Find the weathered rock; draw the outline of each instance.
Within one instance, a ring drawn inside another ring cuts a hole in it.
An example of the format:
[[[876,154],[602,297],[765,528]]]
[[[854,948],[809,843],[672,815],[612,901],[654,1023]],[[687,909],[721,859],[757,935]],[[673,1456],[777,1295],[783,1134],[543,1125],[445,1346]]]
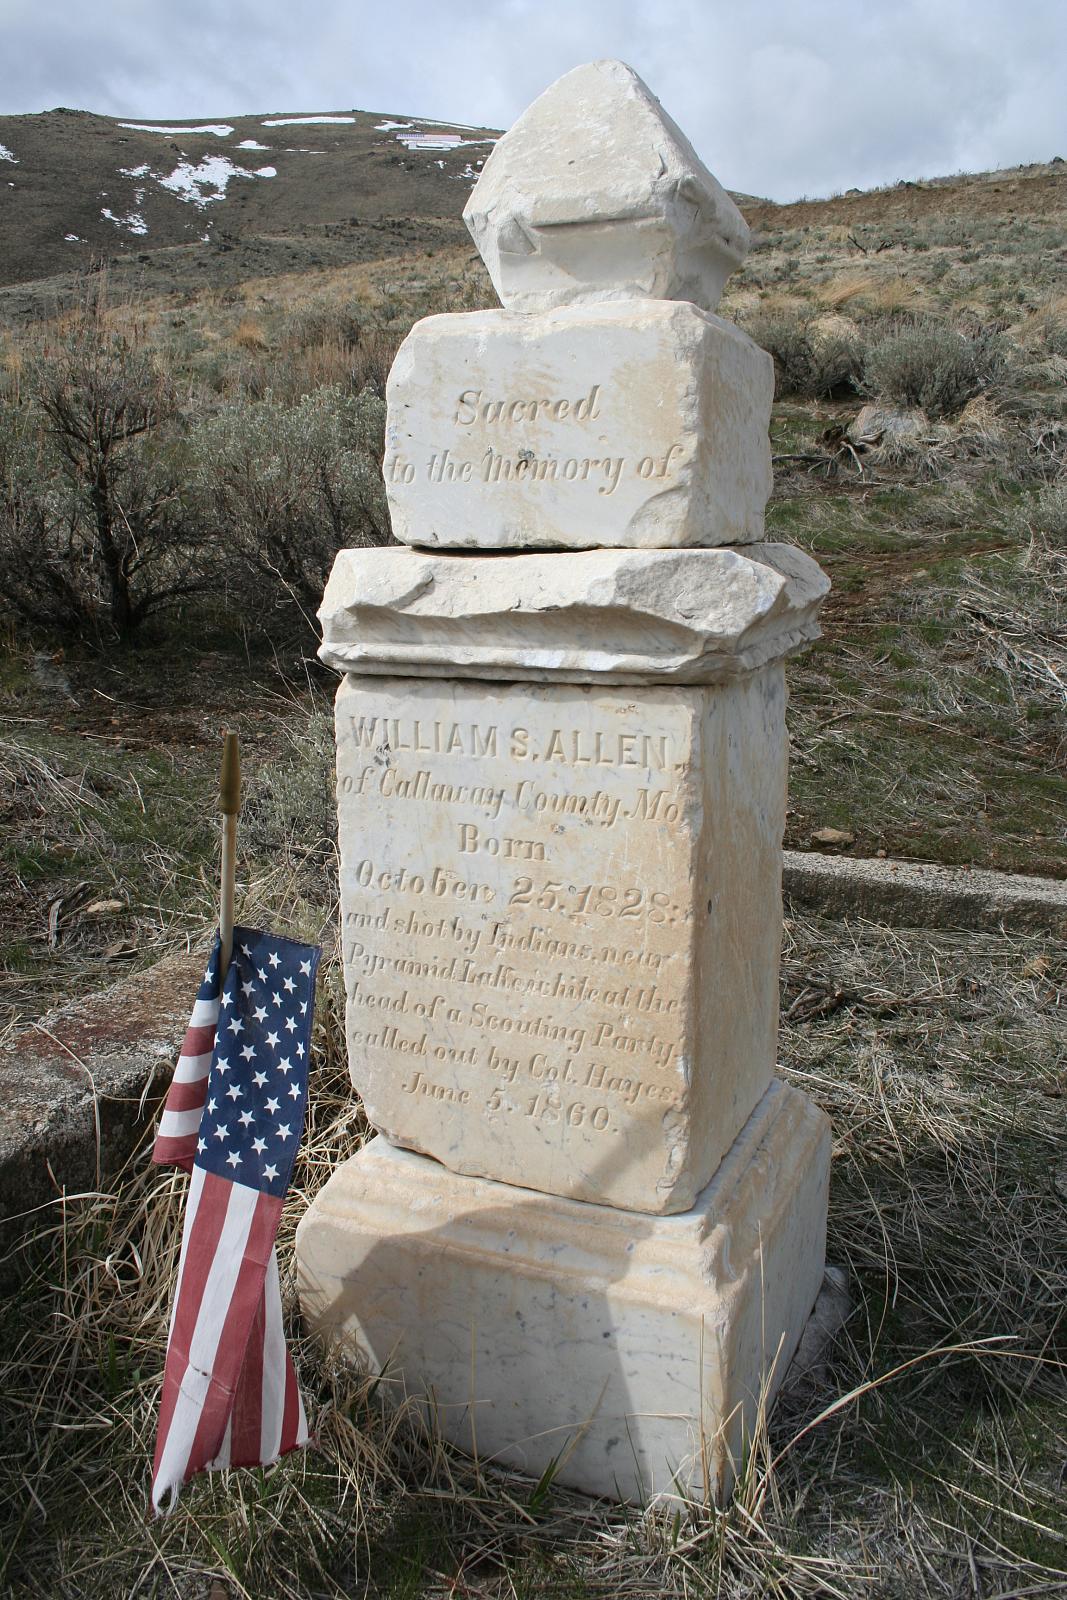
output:
[[[1067,884],[1061,880],[915,862],[834,857],[818,853],[788,851],[784,853],[784,887],[790,909],[837,917],[857,917],[907,926],[997,930],[1005,928],[1048,932],[1067,940]]]
[[[496,556],[439,555],[405,548],[349,549],[338,554],[319,613],[323,634],[320,657],[339,671],[412,676],[610,683],[718,683],[778,660],[820,636],[816,613],[830,585],[818,565],[794,546],[760,544],[738,550],[606,551]]]
[[[14,1036],[0,1052],[0,1256],[43,1219],[41,1209],[67,1195],[95,1189],[110,1181],[155,1119],[159,1098],[168,1085],[203,969],[203,956],[182,955],[165,960],[150,970],[130,977],[106,992],[66,1004]],[[6,1271],[13,1274],[18,1262],[13,1257]]]
[[[403,542],[431,547],[492,549],[709,546],[760,540],[771,479],[768,427],[774,382],[772,359],[737,328],[686,303],[626,300],[522,316],[491,311],[430,317],[417,323],[400,348],[389,379],[384,472],[394,535]]]
[[[465,208],[464,217],[503,304],[511,310],[536,311],[589,298],[642,294],[663,299],[687,300],[710,311],[717,305],[726,279],[748,252],[749,230],[736,206],[698,157],[688,140],[633,70],[618,61],[602,60],[575,68],[546,90],[495,145]]]
[[[931,433],[931,424],[923,411],[917,408],[899,408],[873,403],[863,406],[846,429],[846,435],[853,444],[870,448],[890,446],[905,441],[918,441]]]
[[[651,1218],[456,1175],[426,1159],[376,1141],[336,1171],[301,1224],[297,1241],[301,1302],[313,1327],[384,1374],[384,1392],[426,1401],[435,1425],[463,1448],[536,1477],[555,1462],[554,1480],[599,1495],[642,1502],[687,1494],[719,1501],[727,1494],[762,1399],[767,1405],[783,1380],[821,1286],[830,1146],[828,1120],[799,1091],[772,1084],[708,1187],[683,1215]]]

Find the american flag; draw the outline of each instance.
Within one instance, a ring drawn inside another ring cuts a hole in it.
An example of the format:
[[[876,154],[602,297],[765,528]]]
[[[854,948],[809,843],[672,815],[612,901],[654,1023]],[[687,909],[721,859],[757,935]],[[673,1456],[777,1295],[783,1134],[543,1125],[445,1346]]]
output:
[[[233,955],[220,994],[218,937],[197,997],[157,1135],[152,1160],[192,1172],[166,1358],[152,1487],[152,1506],[172,1508],[180,1486],[199,1470],[268,1464],[308,1441],[307,1424],[293,1365],[285,1345],[275,1238],[305,1119],[311,1023],[319,949],[240,927],[234,929]]]

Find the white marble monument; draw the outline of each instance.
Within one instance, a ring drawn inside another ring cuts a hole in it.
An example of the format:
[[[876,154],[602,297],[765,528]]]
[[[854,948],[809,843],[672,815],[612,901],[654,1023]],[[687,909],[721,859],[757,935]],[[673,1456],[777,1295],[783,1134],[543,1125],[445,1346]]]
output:
[[[390,379],[385,474],[399,547],[342,551],[324,595],[322,657],[344,675],[337,702],[342,934],[351,1074],[379,1136],[331,1177],[300,1226],[297,1249],[303,1309],[320,1332],[429,1405],[448,1437],[481,1456],[625,1500],[687,1492],[726,1497],[760,1404],[779,1387],[822,1283],[829,1153],[826,1116],[775,1077],[781,857],[786,795],[785,658],[814,638],[827,581],[810,557],[761,537],[769,482],[770,359],[712,309],[748,242],[741,215],[640,80],[617,61],[574,70],[544,94],[494,149],[465,213],[505,309],[424,320],[405,340]]]

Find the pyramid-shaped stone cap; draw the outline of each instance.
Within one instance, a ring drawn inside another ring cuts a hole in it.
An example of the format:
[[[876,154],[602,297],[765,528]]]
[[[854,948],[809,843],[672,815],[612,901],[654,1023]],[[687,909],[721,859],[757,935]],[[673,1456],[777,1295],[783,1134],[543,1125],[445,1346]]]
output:
[[[581,301],[639,295],[690,301],[710,312],[717,305],[726,279],[747,253],[750,233],[739,210],[638,75],[621,61],[602,60],[573,69],[545,91],[494,147],[463,214],[505,309],[534,312]]]

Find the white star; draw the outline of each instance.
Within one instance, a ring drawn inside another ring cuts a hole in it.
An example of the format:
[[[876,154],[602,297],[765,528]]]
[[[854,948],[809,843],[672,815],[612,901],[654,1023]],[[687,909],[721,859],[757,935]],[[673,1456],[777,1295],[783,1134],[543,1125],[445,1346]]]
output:
[[[301,1015],[306,1015],[307,1011],[307,1001],[300,1002],[300,1009]]]
[[[254,1059],[256,1053],[253,1046],[250,1044],[242,1048],[240,1053],[247,1062]]]
[[[241,1157],[237,1152],[232,1151],[228,1153],[226,1160],[228,1165],[235,1168],[240,1163]]]
[[[266,1037],[266,1041],[267,1045],[273,1048],[277,1047],[279,1043],[279,1035],[275,1032],[271,1031]]]
[[[261,968],[257,968],[257,976],[261,983],[267,983],[267,974],[265,969]]]
[[[213,978],[213,969],[209,966],[205,971],[203,981],[204,984],[211,982]]]
[[[280,992],[276,991],[271,995],[272,1003],[276,1006],[280,1006],[282,1003],[282,996]]]
[[[291,1017],[286,1017],[284,1020],[284,1024],[287,1030],[291,1032],[296,1032],[296,1021]]]
[[[208,1113],[213,1113],[217,1108],[217,1103],[214,1098],[213,1098],[208,1101],[206,1109]]]
[[[262,1088],[267,1082],[266,1073],[258,1072],[254,1075],[252,1080],[256,1087]]]
[[[248,944],[243,944],[239,947],[242,955],[247,958],[251,958],[251,948]]]
[[[296,1048],[298,1056],[302,1059],[305,1054],[305,1048],[302,1042],[298,1042]]]
[[[286,1074],[292,1070],[292,1064],[290,1058],[282,1058],[278,1063],[278,1070],[284,1074]]]
[[[311,970],[311,960],[309,959],[301,963],[299,969],[302,975],[310,976]]]
[[[266,1100],[265,1107],[272,1115],[277,1113],[280,1107],[280,1102],[274,1098]]]
[[[266,1165],[263,1169],[263,1175],[266,1180],[276,1180],[278,1176],[278,1170],[276,1166],[272,1165]]]
[[[252,1149],[257,1154],[261,1154],[265,1151],[266,1145],[265,1141],[261,1138],[257,1137],[252,1143]]]
[[[198,1139],[197,1146],[198,1153],[201,1153],[207,1149],[206,1142],[202,1139]]]
[[[232,1004],[232,998],[228,993],[223,993],[220,998],[220,1007],[227,1008]]]
[[[229,1020],[228,1026],[230,1031],[236,1035],[243,1031],[243,1023],[239,1017],[235,1017]]]
[[[239,1119],[242,1125],[246,1127],[253,1122],[254,1118],[253,1113],[245,1109],[240,1115]]]
[[[266,1018],[267,1014],[265,1007],[259,1006],[254,1009],[253,1015],[256,1021],[262,1022]]]
[[[298,1084],[295,1081],[289,1088],[289,1096],[297,1100],[300,1096],[300,1089]]]
[[[246,996],[253,994],[254,987],[253,983],[249,980],[241,984],[242,993]]]
[[[235,1101],[242,1096],[242,1091],[238,1084],[234,1083],[228,1087],[226,1092],[228,1097]]]
[[[283,1140],[288,1140],[291,1136],[291,1130],[289,1125],[280,1125],[276,1131],[277,1136]]]
[[[287,993],[293,993],[296,988],[295,982],[288,974],[283,981],[283,987]]]
[[[277,969],[280,965],[280,959],[276,951],[269,953],[268,960],[270,967]]]
[[[228,1125],[220,1124],[215,1127],[214,1136],[218,1139],[224,1139],[228,1133]]]

